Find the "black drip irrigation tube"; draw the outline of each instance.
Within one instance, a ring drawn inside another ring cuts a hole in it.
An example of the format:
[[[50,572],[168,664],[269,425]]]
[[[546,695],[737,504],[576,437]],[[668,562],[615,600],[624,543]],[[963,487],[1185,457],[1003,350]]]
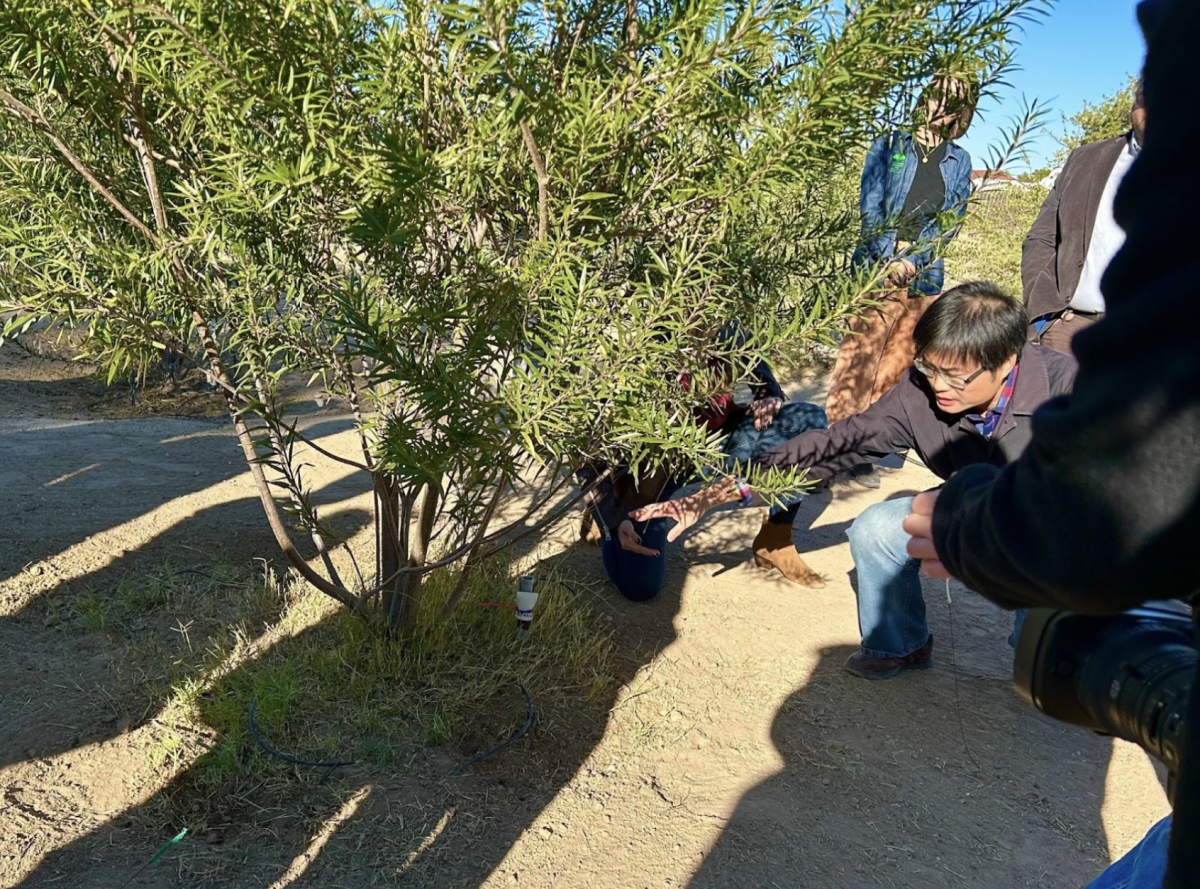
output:
[[[257,699],[257,694],[251,701],[248,721],[250,733],[257,744],[263,751],[276,758],[293,765],[321,768],[327,769],[327,775],[337,768],[355,764],[355,760],[343,761],[314,761],[297,758],[281,752],[268,745],[261,737],[256,726],[255,718]]]
[[[523,684],[515,683],[525,697],[527,705],[527,712],[525,721],[521,728],[500,744],[460,764],[448,773],[446,777],[451,778],[458,777],[464,772],[488,758],[502,752],[527,733],[532,726],[535,718],[535,711],[531,696]]]

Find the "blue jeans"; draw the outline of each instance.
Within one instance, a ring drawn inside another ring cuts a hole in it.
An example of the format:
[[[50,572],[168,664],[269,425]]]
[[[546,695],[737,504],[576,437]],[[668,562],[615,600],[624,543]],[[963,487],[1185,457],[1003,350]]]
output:
[[[1168,816],[1153,826],[1143,840],[1087,886],[1086,889],[1161,889],[1165,878],[1171,818]]]
[[[642,546],[659,551],[655,558],[623,550],[615,533],[602,542],[602,559],[607,574],[622,595],[632,601],[645,601],[654,597],[661,589],[665,576],[667,534],[672,521],[667,519],[653,519],[641,527],[641,523],[633,523],[641,536]]]
[[[907,555],[906,547],[910,537],[902,528],[902,522],[911,510],[912,497],[876,503],[863,511],[848,530],[852,556],[858,575],[858,616],[863,652],[871,657],[886,658],[903,657],[921,648],[930,637],[919,575],[920,563]]]
[[[903,657],[921,648],[930,637],[921,585],[919,561],[908,556],[906,548],[910,537],[903,529],[902,522],[910,511],[913,498],[901,498],[875,504],[863,511],[848,530],[852,556],[858,575],[858,616],[863,652],[871,657],[888,658]],[[1016,613],[1015,626],[1010,641],[1014,644],[1026,612],[1022,610]]]
[[[654,557],[628,552],[621,547],[615,530],[602,544],[602,557],[606,572],[623,596],[634,601],[644,601],[654,597],[661,589],[666,573],[666,535],[673,520],[656,519],[644,524],[634,523],[645,547],[659,551],[659,556]],[[732,471],[740,464],[749,464],[755,457],[810,429],[826,428],[825,412],[817,405],[806,403],[784,404],[771,425],[762,430],[754,429],[754,419],[748,412],[732,421],[722,447],[727,456],[727,467]],[[770,522],[792,525],[802,496],[797,494],[770,509]],[[670,482],[659,497],[666,500],[679,488],[678,484]]]

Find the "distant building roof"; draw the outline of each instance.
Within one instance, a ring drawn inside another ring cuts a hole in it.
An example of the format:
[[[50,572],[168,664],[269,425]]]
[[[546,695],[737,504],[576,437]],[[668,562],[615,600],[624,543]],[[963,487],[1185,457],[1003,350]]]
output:
[[[1017,181],[1012,175],[1002,170],[973,170],[971,173],[971,181],[978,181],[987,178],[992,181]]]
[[[1014,187],[1023,188],[1027,184],[1022,182],[1003,170],[973,170],[970,176],[970,187],[972,191],[987,191],[995,189]]]

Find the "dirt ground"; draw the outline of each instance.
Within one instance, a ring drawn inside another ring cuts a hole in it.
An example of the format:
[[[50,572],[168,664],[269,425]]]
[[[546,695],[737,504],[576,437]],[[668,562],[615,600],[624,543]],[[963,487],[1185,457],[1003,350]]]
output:
[[[636,606],[610,594],[598,602],[614,621],[620,684],[605,713],[539,724],[531,738],[460,781],[441,781],[454,750],[419,750],[399,766],[356,765],[321,780],[297,775],[298,789],[284,801],[262,797],[242,822],[196,829],[171,856],[126,882],[179,827],[155,822],[156,803],[192,764],[158,713],[125,711],[112,686],[123,645],[109,634],[66,629],[60,616],[67,598],[113,589],[124,578],[180,566],[278,559],[232,437],[220,420],[162,415],[210,412],[200,387],[162,388],[163,398],[137,401],[88,381],[84,368],[30,357],[5,347],[0,359],[0,680],[0,887],[221,886],[231,889],[392,886],[457,887],[1082,887],[1167,811],[1161,775],[1139,749],[1052,722],[1018,699],[1010,685],[1009,617],[960,588],[926,582],[938,668],[880,683],[863,683],[841,669],[858,640],[846,527],[867,504],[929,487],[935,479],[921,467],[901,464],[887,471],[880,492],[839,485],[805,500],[795,542],[829,583],[815,593],[773,579],[746,563],[757,516],[750,511],[718,515],[671,549],[667,586],[654,602]],[[321,498],[346,534],[362,527],[369,506],[360,484],[334,471],[315,479]],[[526,553],[529,560],[561,559],[579,578],[602,578],[598,551],[578,545],[564,522]],[[341,447],[346,423],[312,403],[304,427],[331,449]]]

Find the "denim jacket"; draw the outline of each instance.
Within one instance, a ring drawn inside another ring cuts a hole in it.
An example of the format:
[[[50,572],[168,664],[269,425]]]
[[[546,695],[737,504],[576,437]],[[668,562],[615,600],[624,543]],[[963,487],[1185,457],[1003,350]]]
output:
[[[914,179],[919,160],[911,134],[894,132],[874,140],[866,156],[860,190],[860,209],[864,239],[855,252],[851,264],[858,269],[892,258],[896,251],[896,223]],[[933,259],[934,254],[957,233],[958,225],[943,230],[944,215],[942,220],[935,218],[928,222],[907,257],[920,272],[909,288],[912,295],[935,295],[941,291],[944,277],[943,259]],[[965,150],[951,141],[940,166],[945,186],[945,201],[941,210],[943,214],[951,212],[959,222],[964,217],[970,190],[971,158]],[[892,163],[902,155],[903,162]]]

